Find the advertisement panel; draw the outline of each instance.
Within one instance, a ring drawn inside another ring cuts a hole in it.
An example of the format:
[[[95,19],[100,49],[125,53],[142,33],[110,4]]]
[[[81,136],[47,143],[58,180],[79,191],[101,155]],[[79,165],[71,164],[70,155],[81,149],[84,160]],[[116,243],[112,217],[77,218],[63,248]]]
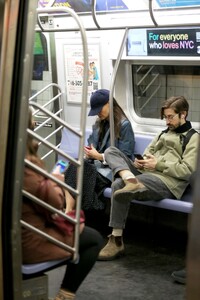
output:
[[[128,34],[127,43],[127,56],[200,56],[200,28],[191,29],[185,28],[178,29],[174,29],[168,28],[170,29],[130,29]]]
[[[82,45],[75,44],[73,45],[64,45],[65,71],[65,78],[68,102],[76,102],[80,103],[82,99],[83,75],[84,64],[83,59],[83,52]],[[88,50],[89,65],[88,66],[88,103],[92,92],[101,88],[100,60],[99,45],[95,44],[93,45],[89,45]]]
[[[141,1],[127,0],[96,0],[96,11],[102,12],[117,11],[127,11],[143,9],[148,9],[149,1],[145,0]],[[92,0],[54,0],[56,1],[50,0],[38,0],[38,7],[44,7],[53,5],[55,7],[68,7],[74,9],[78,13],[91,12],[91,6]],[[200,0],[156,0],[156,8],[181,7],[200,6]]]
[[[184,7],[195,6],[199,6],[200,4],[200,0],[187,0],[189,1],[185,0],[156,0],[157,4],[158,2],[159,7],[163,8],[166,7]]]
[[[73,0],[56,0],[53,6],[56,7],[68,7],[73,9],[77,12],[91,12],[91,0],[81,0],[77,1]],[[125,1],[121,0],[97,0],[96,3],[96,11],[124,10],[128,10],[129,8],[125,3]],[[38,4],[41,7],[45,7],[52,3],[52,1],[50,0],[40,0]],[[128,1],[132,2],[130,0]]]

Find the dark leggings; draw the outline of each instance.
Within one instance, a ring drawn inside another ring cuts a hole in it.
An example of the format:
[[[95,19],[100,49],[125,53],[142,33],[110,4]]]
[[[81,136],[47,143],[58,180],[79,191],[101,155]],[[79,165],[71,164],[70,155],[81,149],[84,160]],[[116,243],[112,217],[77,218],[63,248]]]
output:
[[[92,268],[96,261],[99,253],[103,246],[103,239],[99,232],[92,228],[85,226],[84,230],[83,231],[80,236],[79,249],[79,262],[75,264],[76,263],[69,263],[68,262],[67,267],[61,287],[61,288],[66,289],[74,293],[75,293]]]

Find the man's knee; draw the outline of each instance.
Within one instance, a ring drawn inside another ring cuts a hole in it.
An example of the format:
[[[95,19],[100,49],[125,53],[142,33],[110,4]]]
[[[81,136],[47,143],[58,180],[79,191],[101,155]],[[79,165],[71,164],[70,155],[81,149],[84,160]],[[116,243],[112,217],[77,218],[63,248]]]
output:
[[[107,148],[104,153],[105,157],[109,155],[111,153],[118,152],[119,151],[118,148],[114,147],[115,146],[111,146]]]

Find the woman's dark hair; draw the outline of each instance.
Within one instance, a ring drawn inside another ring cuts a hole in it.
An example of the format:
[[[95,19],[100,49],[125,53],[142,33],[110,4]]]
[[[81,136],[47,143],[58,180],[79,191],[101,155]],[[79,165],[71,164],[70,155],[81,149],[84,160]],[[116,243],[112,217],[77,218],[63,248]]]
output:
[[[113,110],[114,126],[115,138],[118,139],[120,138],[121,120],[124,118],[127,118],[124,112],[117,102],[115,98],[113,96]],[[102,122],[99,118],[97,121],[100,129],[99,133],[101,137],[102,132],[104,132],[104,127],[105,123],[104,119]]]
[[[170,108],[174,110],[177,115],[178,113],[180,117],[181,113],[185,111],[186,113],[186,117],[187,117],[189,109],[189,105],[187,101],[184,96],[172,96],[164,102],[163,106],[161,108],[161,119],[163,119],[164,115],[164,110]]]

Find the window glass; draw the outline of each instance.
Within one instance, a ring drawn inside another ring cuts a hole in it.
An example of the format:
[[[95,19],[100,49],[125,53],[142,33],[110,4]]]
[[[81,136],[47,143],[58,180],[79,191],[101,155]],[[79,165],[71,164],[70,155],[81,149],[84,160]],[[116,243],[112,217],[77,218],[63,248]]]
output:
[[[51,60],[48,58],[50,58],[50,51],[48,46],[49,40],[48,34],[40,32],[36,32],[35,34],[35,38],[33,52],[33,68],[31,86],[31,96],[34,101],[40,103],[38,104],[43,105],[49,101],[53,96],[53,91],[52,86],[48,86],[52,83]]]
[[[190,107],[188,119],[193,122],[199,122],[200,108],[200,103],[199,99],[200,91],[200,66],[194,66],[166,65],[132,65],[133,90],[134,106],[135,111],[138,116],[148,118],[160,118],[160,108],[164,100],[172,96],[182,95],[188,100]]]
[[[48,64],[47,45],[46,39],[44,35],[42,33],[38,32],[35,33],[34,52],[34,56],[33,69],[33,73],[32,80],[43,80],[43,72],[49,70]]]

